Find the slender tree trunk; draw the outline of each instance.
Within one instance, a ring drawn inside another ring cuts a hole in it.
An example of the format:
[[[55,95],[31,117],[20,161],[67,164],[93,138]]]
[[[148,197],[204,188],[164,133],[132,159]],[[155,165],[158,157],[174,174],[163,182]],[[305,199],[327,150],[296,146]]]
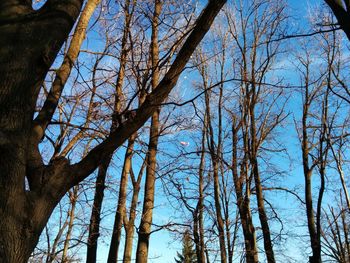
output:
[[[134,144],[136,137],[135,133],[129,140],[127,150],[125,154],[124,164],[121,177],[120,183],[118,200],[118,204],[115,216],[113,229],[110,247],[107,262],[110,263],[114,263],[118,261],[119,248],[121,237],[122,228],[125,211],[127,193],[128,177],[131,167],[132,159]]]
[[[247,182],[246,178],[247,176],[245,166],[246,161],[247,163],[246,157],[242,160],[241,167],[241,174],[239,177],[238,170],[238,157],[237,153],[238,139],[238,131],[241,125],[237,125],[235,119],[233,119],[232,134],[232,141],[233,148],[232,155],[232,172],[236,195],[237,197],[237,204],[242,227],[243,231],[244,241],[246,253],[246,263],[259,263],[257,249],[255,229],[253,223],[250,208],[250,203],[249,192],[248,190],[245,197],[243,191],[243,181]],[[247,185],[245,186],[248,188],[251,186]]]
[[[226,263],[227,261],[226,245],[225,240],[225,224],[222,216],[221,205],[220,191],[219,172],[219,160],[221,153],[221,113],[219,109],[219,118],[218,139],[217,146],[215,146],[214,133],[211,121],[211,117],[210,98],[209,92],[205,92],[205,114],[206,118],[205,123],[206,129],[208,130],[207,134],[208,140],[208,146],[212,163],[213,171],[214,195],[215,212],[216,218],[216,223],[218,231],[219,236],[220,256],[222,263]],[[204,67],[201,71],[203,81],[204,89],[208,91],[208,77],[206,73]],[[221,102],[222,94],[220,91],[220,97],[219,101]]]
[[[125,230],[126,235],[125,238],[125,244],[124,249],[123,262],[127,263],[131,263],[132,261],[133,238],[134,236],[134,227],[136,216],[136,212],[140,187],[140,180],[137,180],[133,186],[133,194],[130,209],[129,219],[127,220],[125,219]],[[141,179],[142,175],[142,173],[140,178],[139,176],[139,179]]]
[[[220,196],[220,189],[218,165],[218,160],[213,159],[213,169],[214,189],[214,196],[216,215],[217,225],[219,236],[220,254],[222,263],[226,263],[227,261],[227,257],[225,239],[225,232],[224,228],[225,226],[224,221],[222,217],[221,207]]]
[[[233,263],[233,249],[231,241],[231,236],[230,221],[229,212],[228,214],[229,208],[229,203],[226,199],[225,201],[225,214],[224,212],[225,218],[225,227],[226,239],[228,255],[228,263]],[[226,196],[226,193],[225,194]]]
[[[252,97],[250,100],[250,106],[249,104],[250,112],[250,120],[251,152],[249,153],[255,185],[256,193],[258,208],[259,219],[261,224],[263,235],[264,243],[264,247],[267,260],[268,263],[275,263],[274,253],[271,238],[270,230],[264,204],[264,199],[259,170],[257,157],[258,151],[258,147],[257,132],[255,122],[255,106],[257,98],[255,87],[253,84],[252,93]]]
[[[138,236],[138,242],[136,256],[136,263],[146,263],[148,260],[149,241],[150,237],[154,202],[156,171],[156,166],[157,162],[156,159],[159,134],[159,118],[160,110],[159,108],[153,113],[151,121],[150,134],[147,157],[147,161],[146,176],[144,197],[142,213]],[[158,0],[155,0],[155,4],[152,23],[151,51],[152,71],[152,87],[153,91],[157,87],[159,80],[159,69],[158,67],[159,57],[158,34],[159,18],[162,8],[162,1]]]
[[[317,234],[315,218],[313,207],[312,188],[312,171],[314,166],[313,164],[309,165],[309,149],[310,149],[308,133],[307,128],[307,122],[309,114],[309,109],[311,102],[311,96],[309,91],[308,80],[308,76],[309,72],[307,67],[305,83],[305,89],[303,110],[302,123],[302,154],[303,168],[305,183],[305,200],[306,206],[307,222],[312,251],[312,256],[309,257],[310,263],[321,263],[320,252],[321,252],[320,245],[317,238]]]
[[[193,233],[197,259],[197,263],[205,263],[205,256],[204,233],[203,220],[204,198],[204,192],[203,194],[204,186],[204,181],[205,157],[205,149],[206,127],[206,122],[204,125],[202,132],[202,146],[200,162],[199,171],[199,180],[198,187],[199,197],[196,209],[195,209],[193,217]]]
[[[102,204],[104,196],[105,182],[108,167],[110,163],[110,158],[99,166],[98,174],[96,179],[95,190],[94,200],[90,219],[89,232],[87,247],[87,251],[86,262],[89,263],[95,263],[97,256],[97,250],[99,234],[99,229],[101,218],[101,214]]]
[[[93,210],[92,211],[87,253],[87,263],[92,263],[96,262],[97,246],[97,242],[99,235],[100,214],[102,205],[104,188],[105,188],[105,181],[107,170],[114,154],[110,154],[99,167],[98,177],[96,183],[96,187]],[[125,17],[123,36],[121,42],[121,53],[119,61],[119,69],[116,84],[114,110],[110,134],[120,125],[116,116],[120,114],[122,107],[122,100],[123,94],[122,89],[124,82],[126,62],[128,51],[127,46],[128,34],[130,30],[130,25],[132,17],[134,4],[129,11],[131,4],[130,0],[126,0],[124,9]],[[118,250],[120,239],[121,220],[119,220],[122,213],[124,201],[126,198],[126,192],[128,167],[124,167],[131,162],[132,147],[129,146],[134,144],[133,143],[135,136],[132,136],[128,143],[127,153],[125,161],[121,178],[119,194],[118,206],[115,218],[114,226],[112,234],[112,239],[109,252],[108,262],[115,262],[118,258]]]
[[[267,262],[271,263],[275,263],[274,253],[272,244],[270,230],[268,222],[268,217],[267,217],[264,205],[264,200],[262,187],[258,168],[258,164],[256,159],[255,157],[252,164],[253,166],[253,170],[256,192],[257,199],[259,218],[262,229],[264,241],[264,247],[267,260]]]
[[[73,229],[75,217],[75,210],[78,194],[78,192],[79,186],[75,186],[73,189],[72,193],[70,195],[71,207],[69,211],[69,221],[66,235],[65,239],[64,244],[62,255],[62,263],[69,262],[68,258],[67,260],[69,245],[71,238],[71,236]]]

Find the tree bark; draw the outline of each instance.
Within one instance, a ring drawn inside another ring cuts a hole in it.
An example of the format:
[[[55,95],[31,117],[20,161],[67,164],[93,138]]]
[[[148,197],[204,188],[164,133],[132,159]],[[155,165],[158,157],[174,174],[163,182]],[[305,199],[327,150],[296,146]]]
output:
[[[268,222],[268,218],[265,210],[264,201],[263,191],[260,176],[258,164],[258,146],[257,131],[255,121],[255,106],[257,99],[255,84],[252,84],[251,98],[247,98],[248,105],[250,114],[250,129],[251,143],[250,160],[252,168],[252,172],[254,177],[255,186],[258,208],[259,219],[261,224],[263,235],[265,252],[268,263],[275,263],[274,253],[271,238],[270,230]]]
[[[30,137],[34,110],[42,81],[73,26],[74,22],[78,16],[82,5],[82,1],[67,1],[59,7],[50,1],[40,10],[34,11],[29,3],[14,1],[2,1],[0,5],[0,91],[0,195],[0,257],[3,263],[16,263],[26,262],[37,243],[40,235],[53,209],[62,195],[52,197],[46,189],[42,191],[41,196],[36,193],[26,191],[25,184],[25,177],[28,173],[30,167],[36,164],[42,165],[41,157],[29,163],[27,157],[38,150],[29,148],[28,138]],[[50,196],[49,200],[45,200],[45,195]]]
[[[126,213],[125,216],[124,223],[126,236],[125,237],[125,244],[124,249],[123,262],[130,263],[132,262],[132,253],[133,243],[134,231],[134,227],[136,216],[136,212],[138,200],[138,198],[140,190],[140,186],[146,162],[145,161],[140,170],[137,180],[136,181],[132,174],[131,176],[133,183],[133,192],[132,199],[130,207],[129,219],[126,218]]]
[[[130,172],[133,152],[134,144],[136,137],[135,133],[129,140],[127,150],[125,154],[124,164],[121,177],[119,190],[118,203],[114,221],[114,223],[112,235],[107,262],[110,263],[114,263],[118,261],[119,248],[122,228],[125,211],[127,193],[128,177]]]
[[[141,218],[138,235],[138,240],[136,256],[136,263],[146,263],[148,260],[148,255],[149,243],[153,213],[156,175],[157,163],[156,159],[159,135],[159,122],[160,108],[158,107],[154,112],[152,116],[149,139],[147,158],[146,179],[142,213]],[[152,22],[151,50],[152,72],[152,90],[156,89],[159,81],[159,69],[158,65],[159,59],[158,29],[159,23],[159,18],[162,8],[163,3],[159,0],[155,0],[154,12]]]
[[[203,220],[204,200],[204,181],[205,159],[205,149],[206,127],[206,123],[204,123],[202,133],[202,145],[200,162],[199,171],[199,178],[198,187],[199,197],[196,209],[195,209],[193,217],[193,233],[197,259],[197,263],[205,263],[206,261],[205,255],[204,232]]]
[[[306,74],[304,100],[302,120],[302,146],[301,144],[303,168],[305,184],[305,200],[306,206],[307,222],[312,251],[312,256],[309,257],[310,263],[320,263],[321,259],[320,252],[321,254],[320,244],[318,241],[317,234],[315,218],[313,207],[312,190],[312,172],[314,165],[313,163],[310,168],[309,159],[309,150],[310,148],[309,143],[309,139],[307,129],[307,122],[309,114],[309,107],[311,103],[308,82],[308,70]]]
[[[69,221],[66,236],[64,241],[64,245],[62,255],[62,263],[66,263],[69,262],[68,258],[68,251],[74,224],[75,216],[75,209],[77,201],[78,195],[79,186],[75,186],[70,194],[70,198],[71,206],[69,212]]]
[[[99,229],[101,218],[101,213],[103,198],[104,198],[105,180],[110,162],[111,158],[102,163],[99,167],[98,174],[96,179],[94,200],[91,214],[89,228],[89,233],[87,245],[87,249],[86,262],[89,263],[95,263],[97,256],[97,250],[99,234]]]
[[[250,208],[250,192],[249,190],[250,186],[248,183],[246,186],[246,193],[244,196],[243,189],[243,181],[247,182],[247,172],[246,168],[247,158],[248,157],[244,156],[241,165],[240,174],[239,176],[238,169],[238,156],[237,152],[238,140],[238,131],[242,125],[236,123],[236,119],[234,117],[232,120],[232,148],[233,146],[232,155],[232,173],[237,199],[237,203],[238,209],[243,231],[244,240],[246,255],[246,259],[247,263],[259,263],[257,249],[255,229],[253,223]]]

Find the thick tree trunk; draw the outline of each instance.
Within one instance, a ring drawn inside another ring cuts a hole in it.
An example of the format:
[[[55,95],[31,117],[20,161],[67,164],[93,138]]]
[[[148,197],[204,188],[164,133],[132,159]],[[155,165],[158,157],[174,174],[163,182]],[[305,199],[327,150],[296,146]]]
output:
[[[67,37],[79,13],[82,3],[77,0],[75,9],[70,11],[65,10],[67,3],[62,5],[62,13],[67,12],[65,17],[58,16],[54,5],[38,11],[32,11],[31,5],[16,1],[2,1],[0,5],[0,105],[0,229],[0,260],[5,263],[26,263],[37,243],[40,235],[57,201],[57,196],[53,195],[47,200],[39,197],[39,193],[26,191],[25,178],[30,170],[29,166],[42,166],[41,159],[29,163],[28,156],[32,155],[37,149],[28,148],[29,144],[28,139],[31,133],[31,123],[40,86],[49,68],[53,62],[60,48]]]

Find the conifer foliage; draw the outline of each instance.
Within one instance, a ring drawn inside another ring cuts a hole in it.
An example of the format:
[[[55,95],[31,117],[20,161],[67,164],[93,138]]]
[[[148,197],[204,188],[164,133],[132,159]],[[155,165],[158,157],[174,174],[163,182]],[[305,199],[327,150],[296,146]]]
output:
[[[181,253],[177,252],[177,258],[175,258],[175,262],[178,263],[195,263],[197,262],[196,257],[196,253],[193,246],[193,242],[191,238],[191,235],[189,230],[186,230],[184,234],[183,235],[182,247],[182,251]]]

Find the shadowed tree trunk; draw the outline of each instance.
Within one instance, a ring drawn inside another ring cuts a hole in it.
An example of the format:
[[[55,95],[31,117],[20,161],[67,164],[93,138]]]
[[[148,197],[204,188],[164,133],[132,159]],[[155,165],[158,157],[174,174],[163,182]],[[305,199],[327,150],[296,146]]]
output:
[[[26,262],[37,243],[40,235],[52,211],[65,192],[69,189],[49,190],[52,194],[43,189],[40,193],[25,190],[25,175],[29,180],[36,166],[42,166],[41,157],[35,158],[39,153],[36,147],[27,139],[31,137],[33,115],[42,81],[73,26],[80,12],[83,1],[66,1],[62,4],[58,4],[59,1],[49,1],[38,11],[32,10],[31,1],[23,1],[7,0],[0,3],[0,73],[1,77],[0,82],[1,93],[0,98],[0,168],[0,218],[0,257],[3,262]],[[86,13],[81,18],[80,28],[84,28],[88,21],[91,14]],[[58,169],[51,169],[51,175],[59,173],[65,164],[56,162]],[[35,188],[34,183],[30,180],[31,190]],[[37,133],[39,141],[43,135]],[[46,198],[45,194],[49,194],[50,198]]]

